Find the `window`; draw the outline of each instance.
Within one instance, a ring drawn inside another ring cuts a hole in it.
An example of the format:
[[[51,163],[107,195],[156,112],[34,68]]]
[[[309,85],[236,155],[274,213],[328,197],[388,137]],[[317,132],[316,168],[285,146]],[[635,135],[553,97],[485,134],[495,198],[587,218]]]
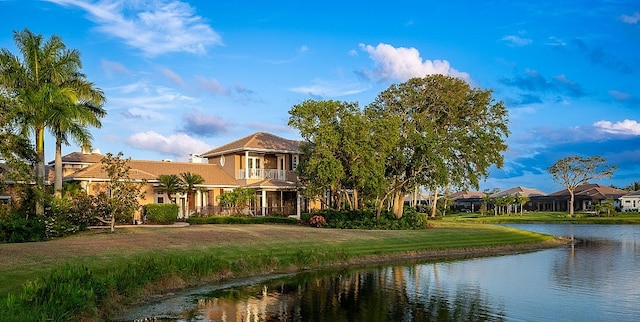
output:
[[[292,170],[296,170],[297,168],[297,167],[299,160],[299,156],[297,155],[292,155],[292,167],[291,165]]]
[[[164,197],[157,197],[157,203],[159,204],[163,204],[164,202]]]
[[[225,163],[225,158],[223,154],[221,157],[220,155],[220,166],[224,167]]]

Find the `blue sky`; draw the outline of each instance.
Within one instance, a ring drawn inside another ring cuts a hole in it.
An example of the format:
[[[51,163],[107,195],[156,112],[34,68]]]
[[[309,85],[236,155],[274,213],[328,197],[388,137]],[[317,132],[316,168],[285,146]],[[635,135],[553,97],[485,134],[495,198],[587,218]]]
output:
[[[150,0],[123,1],[109,0],[0,0],[0,46],[17,54],[12,31],[28,29],[47,38],[56,33],[68,47],[80,50],[84,72],[108,98],[102,129],[93,129],[94,147],[103,152],[119,152],[136,159],[186,161],[189,153],[199,153],[260,130],[292,139],[299,139],[297,131],[287,126],[289,108],[307,99],[329,99],[359,102],[364,107],[391,84],[427,74],[440,73],[463,78],[473,86],[493,90],[495,99],[504,101],[510,112],[510,135],[503,169],[492,169],[490,177],[481,184],[481,190],[519,186],[539,189],[548,193],[561,189],[550,177],[545,169],[561,157],[601,155],[618,168],[613,179],[598,182],[625,186],[640,179],[640,4],[636,1],[613,0],[605,1],[355,1],[172,1]],[[47,160],[53,160],[53,139],[47,138]],[[80,150],[76,145],[62,148],[64,154]]]

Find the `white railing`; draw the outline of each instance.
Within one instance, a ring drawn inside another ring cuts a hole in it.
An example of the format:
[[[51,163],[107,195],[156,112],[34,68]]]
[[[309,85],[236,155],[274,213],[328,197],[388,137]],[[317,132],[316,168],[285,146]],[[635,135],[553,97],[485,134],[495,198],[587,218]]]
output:
[[[290,181],[294,180],[295,176],[295,172],[291,171],[284,170],[270,169],[238,169],[237,172],[236,179],[242,180],[243,179],[269,179],[283,181]]]
[[[249,169],[245,171],[247,169],[239,169],[236,173],[236,179],[240,180],[247,179],[269,179],[283,181],[295,181],[296,176],[296,172],[292,171],[272,169]]]

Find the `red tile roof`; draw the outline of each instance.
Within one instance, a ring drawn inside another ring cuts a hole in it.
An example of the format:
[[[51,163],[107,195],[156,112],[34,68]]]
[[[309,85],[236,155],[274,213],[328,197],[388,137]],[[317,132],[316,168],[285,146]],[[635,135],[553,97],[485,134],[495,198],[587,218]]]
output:
[[[62,156],[62,162],[65,163],[87,163],[87,164],[91,163],[95,164],[96,163],[100,163],[104,156],[99,153],[90,153],[74,152],[69,154]],[[49,165],[53,165],[55,162],[55,160],[48,163]]]
[[[211,157],[229,153],[244,151],[271,152],[280,153],[299,153],[299,147],[304,142],[300,141],[286,139],[269,133],[258,132],[211,150],[202,154],[202,157]]]
[[[585,184],[577,187],[574,192],[575,196],[584,196],[589,197],[593,199],[603,199],[612,198],[616,199],[628,193],[626,190],[619,189],[601,185],[599,184]],[[569,193],[567,189],[562,190],[558,191],[551,194],[548,196],[569,196]]]
[[[181,173],[188,172],[201,175],[205,181],[202,185],[211,185],[229,187],[234,187],[239,186],[238,182],[223,171],[220,166],[213,164],[198,163],[153,161],[141,160],[130,160],[129,163],[130,168],[129,173],[132,179],[152,181],[156,181],[159,175],[168,175],[173,174],[180,175]],[[102,168],[102,162],[78,171],[65,177],[65,180],[86,180],[90,179],[99,180],[108,180],[106,172]]]

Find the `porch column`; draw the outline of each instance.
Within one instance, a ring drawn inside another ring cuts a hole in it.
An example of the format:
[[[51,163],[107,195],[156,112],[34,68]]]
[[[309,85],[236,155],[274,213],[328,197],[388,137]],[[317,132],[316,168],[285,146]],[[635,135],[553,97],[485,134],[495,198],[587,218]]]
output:
[[[263,217],[266,213],[267,201],[266,194],[266,190],[262,190],[261,193],[262,193],[261,198],[261,206],[262,210],[261,210]]]
[[[248,162],[249,152],[247,151],[245,151],[245,167],[244,165],[245,171],[245,179],[248,179],[249,175]]]
[[[296,191],[296,215],[299,220],[301,217],[301,205],[300,196],[298,191]]]
[[[283,192],[281,189],[280,194],[280,211],[284,213],[284,209],[282,208],[284,208],[283,199]]]

